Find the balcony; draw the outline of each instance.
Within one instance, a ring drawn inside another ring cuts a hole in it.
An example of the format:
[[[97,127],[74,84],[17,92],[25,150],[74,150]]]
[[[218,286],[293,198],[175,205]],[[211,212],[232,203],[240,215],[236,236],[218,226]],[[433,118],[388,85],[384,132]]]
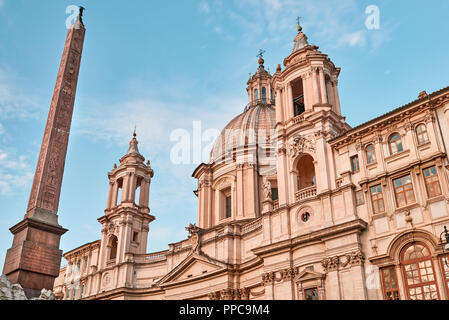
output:
[[[316,186],[312,186],[298,191],[295,193],[295,200],[298,201],[302,201],[311,198],[315,197],[317,195],[317,191]]]

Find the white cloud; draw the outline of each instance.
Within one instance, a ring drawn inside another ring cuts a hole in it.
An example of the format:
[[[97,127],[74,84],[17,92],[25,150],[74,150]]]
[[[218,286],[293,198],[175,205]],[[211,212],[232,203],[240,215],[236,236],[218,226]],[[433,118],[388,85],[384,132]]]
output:
[[[341,40],[341,44],[346,44],[352,47],[356,46],[360,47],[364,47],[366,43],[366,39],[367,35],[365,30],[360,30],[355,32],[342,35]]]
[[[77,132],[84,134],[95,140],[99,140],[114,144],[114,146],[122,146],[128,142],[136,125],[140,151],[152,157],[163,154],[168,154],[171,148],[175,143],[169,140],[172,131],[178,129],[184,129],[192,133],[193,121],[201,121],[202,130],[213,129],[220,131],[234,117],[242,111],[247,102],[243,99],[215,96],[210,97],[204,97],[196,104],[169,103],[159,99],[150,97],[119,102],[115,105],[98,104],[93,108],[88,108],[89,113],[81,114],[79,120],[75,124]]]
[[[230,23],[241,28],[241,40],[251,46],[263,44],[260,39],[264,39],[265,43],[285,43],[286,37],[293,38],[296,27],[296,16],[302,16],[301,23],[305,33],[309,35],[310,40],[329,47],[355,46],[362,47],[369,45],[373,48],[377,48],[381,44],[388,39],[388,29],[382,25],[380,30],[364,30],[366,17],[365,8],[358,0],[342,0],[337,2],[332,0],[313,1],[303,0],[235,0],[227,4],[229,8],[224,14],[220,12],[213,6],[209,7],[208,23],[215,23],[219,21],[224,25],[223,19],[228,19]],[[211,15],[216,19],[210,19]]]
[[[42,110],[38,103],[36,98],[25,94],[19,88],[17,84],[18,80],[16,80],[14,74],[9,70],[0,69],[0,119],[17,119],[40,118],[40,114]]]
[[[21,188],[29,186],[30,182],[31,182],[33,177],[33,173],[30,166],[27,162],[25,156],[17,156],[13,154],[7,152],[0,149],[0,194],[5,195],[10,194],[16,190],[16,188]]]
[[[209,14],[210,12],[210,8],[208,3],[206,3],[208,2],[204,0],[200,2],[199,7],[199,11],[202,13]]]

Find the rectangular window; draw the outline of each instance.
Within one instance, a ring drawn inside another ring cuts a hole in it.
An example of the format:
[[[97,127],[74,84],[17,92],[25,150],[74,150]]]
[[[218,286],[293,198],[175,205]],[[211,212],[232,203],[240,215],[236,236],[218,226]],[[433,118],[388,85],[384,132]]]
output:
[[[318,290],[315,286],[315,288],[305,289],[304,292],[304,296],[305,300],[319,300],[318,297]]]
[[[433,166],[433,167],[425,169],[424,172],[425,181],[426,185],[427,193],[429,198],[435,197],[441,195],[441,189],[437,172],[435,166]]]
[[[395,191],[396,201],[398,207],[401,207],[415,203],[415,199],[413,187],[410,175],[408,175],[398,179],[395,179],[393,182]]]
[[[226,199],[226,205],[225,218],[230,218],[232,214],[232,200],[231,196],[227,196]]]
[[[272,201],[277,201],[278,199],[278,188],[273,188],[271,189],[272,193]]]
[[[366,148],[367,164],[375,163],[376,161],[375,147],[372,145],[371,145]]]
[[[359,164],[359,160],[357,155],[352,157],[351,156],[351,160],[352,172],[358,172],[360,169]]]
[[[399,292],[397,279],[395,270],[393,266],[389,267],[388,267],[381,269],[381,275],[383,287],[384,299],[387,300],[399,300]]]
[[[371,198],[373,207],[373,211],[375,215],[376,214],[384,212],[385,210],[384,204],[382,190],[382,186],[380,185],[376,185],[378,186],[371,187]]]
[[[357,191],[356,194],[356,205],[359,206],[364,204],[364,200],[363,191]]]

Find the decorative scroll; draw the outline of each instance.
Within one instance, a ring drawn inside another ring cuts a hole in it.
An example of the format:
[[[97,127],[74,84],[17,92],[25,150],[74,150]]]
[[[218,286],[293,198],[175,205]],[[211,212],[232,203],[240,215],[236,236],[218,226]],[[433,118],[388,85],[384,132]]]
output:
[[[364,262],[365,258],[363,253],[359,250],[356,250],[340,256],[334,256],[326,258],[321,261],[322,266],[326,272],[334,271],[339,269],[340,267],[343,268],[349,266],[353,266],[360,265]]]

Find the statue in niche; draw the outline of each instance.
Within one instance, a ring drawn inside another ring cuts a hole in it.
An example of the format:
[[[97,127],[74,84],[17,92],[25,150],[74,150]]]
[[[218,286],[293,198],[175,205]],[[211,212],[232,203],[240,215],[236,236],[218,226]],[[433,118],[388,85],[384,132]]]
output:
[[[271,199],[272,195],[271,183],[270,182],[265,176],[263,179],[263,186],[264,196],[264,200]]]

